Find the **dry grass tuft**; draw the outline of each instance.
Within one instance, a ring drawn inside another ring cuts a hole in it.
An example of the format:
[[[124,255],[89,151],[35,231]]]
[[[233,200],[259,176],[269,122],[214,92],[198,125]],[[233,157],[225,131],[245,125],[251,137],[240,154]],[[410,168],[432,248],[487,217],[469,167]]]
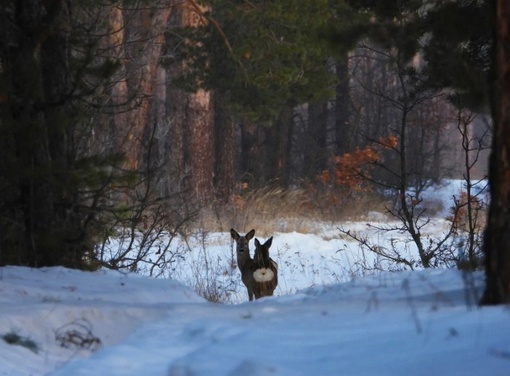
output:
[[[242,232],[255,228],[259,236],[264,237],[269,236],[276,232],[291,232],[314,233],[318,231],[316,223],[321,222],[337,222],[343,220],[365,220],[374,212],[385,213],[387,203],[374,193],[366,192],[344,197],[340,200],[331,200],[330,196],[321,194],[316,191],[308,191],[304,189],[292,189],[272,188],[268,187],[233,196],[230,204],[222,204],[214,203],[202,209],[199,220],[198,225],[211,231],[227,231],[233,227]]]
[[[305,191],[301,189],[286,190],[279,188],[264,188],[248,192],[242,195],[235,195],[229,204],[220,204],[214,203],[202,210],[199,223],[209,230],[226,231],[233,227],[242,232],[256,227],[259,236],[269,235],[276,231],[289,231],[285,223],[292,222],[292,231],[307,231],[305,222],[311,218],[316,217],[311,201]]]

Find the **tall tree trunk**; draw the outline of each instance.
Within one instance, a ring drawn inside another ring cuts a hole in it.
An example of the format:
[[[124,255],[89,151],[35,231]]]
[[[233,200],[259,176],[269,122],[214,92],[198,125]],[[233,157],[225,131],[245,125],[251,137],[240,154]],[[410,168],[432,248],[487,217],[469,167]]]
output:
[[[225,201],[230,198],[235,182],[235,172],[236,142],[236,130],[234,121],[227,111],[222,105],[215,94],[215,101],[214,103],[215,111],[216,143],[215,141],[216,148],[215,185],[217,198],[221,201]]]
[[[212,92],[200,89],[197,92],[187,95],[186,104],[186,130],[188,134],[184,139],[186,143],[187,153],[187,164],[189,167],[190,175],[189,184],[199,203],[206,203],[213,195],[213,182],[216,162],[215,158],[214,105]],[[199,5],[193,1],[188,1],[183,5],[182,22],[183,26],[197,27],[206,20],[200,15],[207,9]],[[183,64],[183,69],[186,69],[186,60]]]
[[[143,137],[149,121],[149,109],[154,92],[154,86],[157,76],[157,70],[164,41],[164,35],[172,9],[172,1],[155,8],[149,7],[125,11],[124,18],[130,20],[124,23],[128,36],[126,47],[127,69],[128,75],[127,79],[129,90],[136,98],[136,107],[129,113],[128,120],[120,125],[116,130],[119,149],[126,157],[125,168],[132,170],[138,170],[143,144]]]
[[[354,137],[349,120],[349,110],[350,106],[349,101],[349,96],[348,61],[346,55],[345,59],[336,63],[336,76],[338,80],[338,83],[336,87],[335,119],[335,145],[336,143],[335,154],[340,155],[349,152],[354,145]]]
[[[307,131],[304,136],[303,144],[304,148],[303,152],[304,158],[304,177],[310,180],[312,180],[323,170],[327,168],[328,151],[327,150],[327,130],[328,108],[327,102],[315,104],[311,102],[308,106],[308,118]]]
[[[243,183],[247,183],[249,188],[255,188],[262,187],[270,183],[285,186],[289,183],[290,174],[290,166],[289,162],[290,156],[291,139],[293,128],[293,109],[289,107],[281,112],[279,119],[270,127],[261,126],[249,121],[244,121],[241,126],[241,154],[240,158],[241,172],[241,179]]]
[[[213,104],[211,92],[200,90],[189,96],[187,107],[187,123],[189,131],[188,145],[189,149],[188,157],[191,176],[191,186],[199,202],[204,203],[213,196],[213,183],[215,167],[214,140],[214,115],[212,107]]]
[[[105,42],[109,44],[106,46],[107,56],[111,59],[117,62],[119,66],[112,78],[111,99],[111,112],[114,112],[113,119],[113,133],[112,135],[110,127],[104,130],[108,137],[105,141],[109,144],[106,147],[108,151],[119,151],[119,146],[126,143],[126,130],[124,130],[130,122],[129,114],[130,106],[127,78],[125,59],[126,54],[125,49],[125,34],[124,15],[121,7],[112,5],[106,8],[108,11],[108,27],[107,32],[109,36]]]
[[[258,127],[253,121],[246,120],[241,123],[241,152],[239,158],[241,182],[249,189],[256,188],[265,182],[265,176],[263,176],[262,150],[261,146],[264,142],[262,127]]]
[[[167,70],[160,65],[157,70],[157,77],[156,79],[150,124],[151,124],[146,133],[145,138],[147,143],[152,143],[152,147],[150,147],[145,156],[147,160],[145,162],[148,168],[156,173],[156,177],[155,181],[158,194],[166,197],[170,194],[168,188],[171,181],[168,175],[167,170],[170,158],[170,154],[166,143],[169,141],[170,119],[166,111],[167,85]]]
[[[291,141],[293,126],[293,108],[289,107],[282,110],[278,119],[272,127],[266,129],[266,139],[264,144],[265,160],[266,181],[275,181],[279,185],[285,187],[289,185],[290,173],[290,166],[289,162]]]
[[[5,185],[1,183],[0,247],[2,251],[0,262],[34,266],[47,266],[62,265],[72,267],[81,267],[86,246],[78,211],[76,185],[72,183],[72,164],[74,156],[73,141],[74,112],[70,106],[71,82],[69,32],[70,18],[67,2],[61,1],[18,1],[8,8],[3,8],[0,12],[12,12],[8,22],[1,26],[17,33],[6,33],[11,39],[1,41],[9,46],[9,53],[2,57],[3,88],[7,91],[7,102],[0,120],[1,138],[13,143],[0,151],[0,174],[7,184],[8,191],[4,191]]]
[[[11,42],[13,46],[10,51],[10,60],[4,63],[11,79],[12,98],[10,111],[12,124],[14,152],[15,157],[24,172],[16,177],[16,191],[18,195],[12,203],[19,202],[19,217],[15,226],[11,229],[2,229],[2,236],[9,234],[14,240],[19,242],[18,263],[37,266],[43,262],[44,251],[41,246],[40,236],[50,230],[51,218],[51,203],[53,199],[49,190],[48,184],[35,174],[38,168],[47,168],[49,161],[47,133],[45,127],[45,120],[42,112],[36,110],[35,105],[44,102],[42,75],[40,63],[40,48],[43,41],[37,36],[27,35],[25,31],[24,35],[19,35],[18,39]],[[13,18],[17,21],[15,27],[23,31],[42,23],[42,9],[33,0],[31,6],[23,6],[22,2],[18,0]],[[8,261],[17,254],[8,247],[7,252]],[[2,124],[4,131],[8,129]],[[2,170],[2,175],[7,172]]]
[[[180,192],[189,188],[189,172],[187,166],[187,160],[188,160],[186,148],[187,142],[186,104],[188,93],[173,86],[171,79],[182,74],[182,65],[174,65],[167,70],[167,74],[170,78],[167,82],[166,113],[170,120],[169,127],[169,132],[165,143],[169,157],[167,172],[169,180],[169,184],[166,188],[169,193]]]
[[[496,91],[493,109],[494,125],[493,141],[489,174],[491,199],[488,218],[483,247],[485,258],[486,285],[481,304],[510,304],[510,2],[503,0],[495,0],[496,25],[495,60],[496,69],[495,73]]]

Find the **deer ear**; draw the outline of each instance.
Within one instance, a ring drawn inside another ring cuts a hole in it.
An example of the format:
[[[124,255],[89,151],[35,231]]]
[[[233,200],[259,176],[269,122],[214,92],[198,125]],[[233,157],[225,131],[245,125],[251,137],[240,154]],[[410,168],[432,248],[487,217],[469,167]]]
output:
[[[273,237],[271,236],[265,243],[264,245],[268,248],[270,247],[272,243]]]
[[[239,239],[240,235],[232,228],[230,231],[232,238],[237,241]]]
[[[252,239],[254,237],[255,233],[255,229],[253,229],[247,233],[246,236],[245,236],[248,241]]]
[[[258,246],[259,248],[260,244],[259,240],[255,238],[255,244],[257,248]]]

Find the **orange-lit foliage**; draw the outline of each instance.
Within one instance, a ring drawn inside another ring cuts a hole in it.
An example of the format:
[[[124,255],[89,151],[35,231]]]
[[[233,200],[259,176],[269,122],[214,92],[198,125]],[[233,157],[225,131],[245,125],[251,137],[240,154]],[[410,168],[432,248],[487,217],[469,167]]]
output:
[[[398,144],[397,137],[391,136],[386,138],[380,138],[375,144],[361,148],[356,148],[353,152],[333,157],[333,175],[328,170],[324,170],[319,176],[319,182],[324,185],[333,185],[339,187],[346,188],[353,191],[364,191],[368,190],[367,179],[370,179],[370,173],[376,163],[380,161],[380,151],[383,149],[394,149]]]
[[[232,202],[235,209],[239,210],[244,208],[245,204],[245,200],[241,195],[235,194],[232,197]]]
[[[468,223],[468,208],[467,204],[468,200],[468,196],[466,191],[462,191],[459,198],[454,207],[450,208],[451,214],[447,219],[453,222],[455,232],[462,231],[469,231],[467,223]],[[483,208],[484,203],[476,197],[471,197],[471,205],[472,209],[476,212]]]
[[[380,148],[379,149],[383,148],[388,149],[392,149],[396,148],[398,144],[398,140],[396,136],[389,136],[386,138],[380,137],[378,140],[376,147]]]

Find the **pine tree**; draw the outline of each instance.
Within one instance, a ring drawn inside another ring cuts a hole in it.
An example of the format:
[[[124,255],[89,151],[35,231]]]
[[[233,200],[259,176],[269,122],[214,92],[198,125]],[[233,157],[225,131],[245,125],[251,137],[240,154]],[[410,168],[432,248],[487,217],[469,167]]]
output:
[[[278,177],[285,179],[289,172],[288,159],[293,118],[292,110],[298,104],[331,97],[334,89],[334,76],[327,68],[327,60],[331,55],[327,41],[318,36],[335,15],[329,1],[319,0],[303,2],[292,0],[274,2],[258,1],[247,2],[237,1],[212,0],[204,3],[208,9],[199,15],[206,21],[199,27],[181,30],[180,35],[173,46],[169,35],[170,49],[178,52],[174,61],[186,61],[186,69],[178,82],[184,88],[192,92],[200,88],[214,91],[215,104],[221,109],[222,119],[227,120],[215,126],[222,127],[226,124],[240,124],[244,148],[241,157],[241,174],[252,176],[261,184]],[[224,130],[217,133],[218,151],[225,147],[235,151],[235,144],[224,145],[225,140],[235,141],[234,137],[222,138],[222,134],[233,135],[233,127],[226,134]],[[219,170],[215,176],[224,176]]]
[[[101,155],[91,152],[91,144],[101,99],[97,92],[104,87],[119,65],[110,59],[99,59],[95,57],[99,47],[100,24],[94,16],[102,10],[87,3],[81,5],[62,1],[17,0],[0,8],[0,29],[2,36],[0,43],[0,264],[15,264],[35,267],[60,265],[76,268],[93,268],[94,236],[99,233],[102,213],[108,199],[106,193],[118,175],[117,184],[121,184],[123,173],[115,171],[111,166],[121,162],[121,156],[113,151]]]
[[[494,81],[495,85],[493,105],[494,131],[489,175],[491,199],[489,210],[488,221],[485,232],[483,248],[485,256],[485,264],[486,284],[481,303],[489,305],[510,303],[510,219],[509,211],[510,207],[510,180],[508,179],[510,162],[510,115],[508,111],[510,107],[510,55],[508,48],[510,41],[510,4],[503,0],[491,2],[495,23],[494,27],[496,38],[494,51]]]

